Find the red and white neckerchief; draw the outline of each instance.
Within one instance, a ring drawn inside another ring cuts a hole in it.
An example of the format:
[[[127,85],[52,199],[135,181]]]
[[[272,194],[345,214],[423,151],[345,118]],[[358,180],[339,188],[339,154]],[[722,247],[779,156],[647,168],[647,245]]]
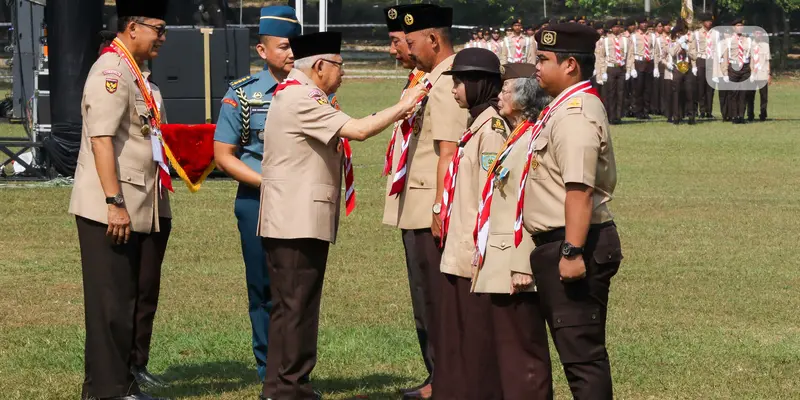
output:
[[[392,167],[394,151],[398,131],[402,125],[401,122],[396,122],[394,126],[391,137],[386,150],[384,167],[381,176],[387,176],[392,173]],[[407,90],[412,88],[425,76],[425,72],[418,70],[416,74],[412,73],[409,74],[409,78],[406,86],[402,92],[401,98],[404,96]]]
[[[403,140],[401,150],[401,154],[397,169],[388,195],[395,195],[400,193],[404,190],[405,186],[407,171],[408,149],[415,121],[419,113],[424,107],[424,105],[427,100],[427,94],[420,99],[417,105],[417,109],[413,115],[399,124],[403,135]],[[432,83],[426,77],[422,77],[419,82],[424,85],[428,91],[432,88]]]
[[[346,214],[349,216],[356,206],[356,195],[354,183],[354,176],[352,158],[352,150],[348,139],[344,138],[340,138],[341,143],[344,156],[345,194]],[[277,86],[273,93],[273,97],[277,96],[280,91],[290,86],[301,85],[301,82],[295,79],[287,78]],[[340,109],[338,102],[334,99],[331,106],[338,110]]]
[[[651,56],[650,47],[650,40],[649,35],[645,34],[644,36],[643,34],[644,42],[644,56],[646,61],[650,61],[652,60]]]
[[[520,36],[515,36],[515,54],[514,61],[517,62],[522,62],[523,60],[523,49],[522,44],[523,38],[520,34]]]
[[[712,31],[708,30],[706,33],[706,45],[707,43],[706,50],[706,59],[711,59],[712,55]]]
[[[621,53],[620,41],[619,37],[615,37],[615,44],[614,42],[615,50],[615,58],[617,65],[622,66],[624,65],[623,59]]]
[[[490,217],[493,194],[496,181],[500,181],[505,178],[505,174],[499,172],[503,162],[519,140],[529,128],[535,125],[529,121],[525,121],[517,126],[511,134],[496,158],[488,170],[486,182],[482,191],[478,211],[476,223],[473,232],[473,237],[476,251],[475,252],[476,257],[472,262],[481,269],[485,259],[486,249],[490,227]]]
[[[442,223],[440,243],[440,247],[444,247],[446,236],[448,231],[453,201],[455,193],[456,183],[461,158],[464,156],[464,148],[469,141],[475,135],[471,129],[467,129],[459,140],[457,146],[458,150],[453,156],[443,181],[444,187],[441,203],[441,209],[440,216]]]
[[[116,54],[125,62],[134,78],[145,102],[145,104],[150,114],[147,121],[149,129],[143,127],[143,134],[146,130],[150,130],[153,159],[158,165],[159,169],[158,179],[159,191],[160,198],[163,194],[162,190],[165,189],[174,192],[168,167],[166,163],[167,159],[161,131],[161,116],[160,105],[156,103],[149,81],[144,78],[140,68],[120,39],[116,38],[100,53],[103,54],[112,52]]]
[[[522,212],[524,203],[525,187],[532,160],[535,140],[550,118],[553,114],[563,103],[581,93],[588,93],[600,98],[599,93],[592,87],[591,82],[587,80],[579,83],[568,89],[563,92],[543,111],[543,115],[535,128],[528,146],[527,155],[525,166],[520,182],[516,212],[515,231],[515,245],[517,246],[521,243],[522,237]]]
[[[738,61],[740,65],[744,65],[744,48],[742,39],[741,35],[737,35],[738,45]]]

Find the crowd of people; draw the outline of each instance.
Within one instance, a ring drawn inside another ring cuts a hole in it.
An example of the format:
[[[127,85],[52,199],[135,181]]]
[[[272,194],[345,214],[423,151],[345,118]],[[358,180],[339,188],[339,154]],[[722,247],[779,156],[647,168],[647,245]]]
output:
[[[760,28],[749,34],[744,33],[745,19],[738,18],[718,24],[710,13],[702,13],[695,16],[696,27],[682,19],[654,18],[643,16],[592,21],[583,16],[547,19],[526,27],[517,18],[509,28],[477,28],[472,33],[472,38],[464,48],[488,48],[504,62],[535,62],[537,43],[533,35],[554,23],[576,23],[593,27],[600,35],[595,52],[596,62],[592,80],[600,92],[609,113],[612,124],[620,124],[623,118],[650,119],[652,114],[665,116],[668,122],[679,124],[684,121],[694,125],[696,119],[714,119],[714,93],[718,92],[719,106],[722,120],[738,124],[754,121],[756,117],[755,100],[757,91],[760,99],[759,121],[767,120],[768,88],[771,81],[769,37]],[[715,30],[715,25],[723,25]]]

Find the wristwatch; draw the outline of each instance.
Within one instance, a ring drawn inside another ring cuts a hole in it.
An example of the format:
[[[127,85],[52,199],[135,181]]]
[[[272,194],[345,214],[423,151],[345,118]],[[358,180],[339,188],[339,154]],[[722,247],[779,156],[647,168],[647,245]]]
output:
[[[121,207],[125,205],[125,202],[121,192],[119,193],[114,196],[110,197],[106,197],[105,202],[106,200],[106,204],[110,205],[114,205],[118,207]]]
[[[575,256],[583,254],[584,248],[582,247],[577,247],[573,245],[566,241],[564,241],[561,248],[561,253],[562,257],[566,257],[566,258]]]
[[[441,213],[441,203],[435,203],[432,208],[433,214],[438,215]]]

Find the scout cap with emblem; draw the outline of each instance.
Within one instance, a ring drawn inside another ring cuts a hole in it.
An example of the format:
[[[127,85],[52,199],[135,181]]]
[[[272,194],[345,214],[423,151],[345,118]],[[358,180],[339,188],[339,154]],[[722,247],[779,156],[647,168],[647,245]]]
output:
[[[326,32],[320,32],[298,36],[289,39],[290,46],[296,60],[317,55],[330,54],[341,54],[341,44],[342,36],[341,32],[331,31]]]
[[[700,12],[702,13],[697,14],[697,20],[701,21],[702,22],[709,21],[713,21],[713,15],[710,13],[704,12]]]
[[[491,50],[480,48],[467,48],[458,52],[454,58],[452,68],[448,71],[443,72],[444,75],[452,75],[462,73],[466,73],[477,72],[501,75],[500,63],[498,58]]]
[[[587,25],[566,23],[553,25],[537,33],[535,38],[539,44],[538,51],[544,51],[560,53],[594,54],[595,45],[600,36],[595,30]]]
[[[391,32],[403,32],[403,19],[406,11],[416,8],[434,8],[438,6],[428,4],[407,4],[403,5],[398,5],[384,8],[384,14],[388,31]]]
[[[117,14],[120,19],[127,17],[140,17],[164,20],[167,10],[168,4],[168,0],[117,0],[116,4]]]
[[[506,64],[501,67],[502,71],[502,81],[513,79],[522,78],[533,78],[537,72],[537,68],[534,64],[526,63],[509,63],[511,64]]]
[[[453,9],[449,7],[442,7],[435,6],[431,7],[416,7],[405,10],[401,13],[403,22],[403,32],[410,33],[422,30],[434,28],[449,28],[452,26],[453,14]]]
[[[261,12],[259,28],[259,35],[265,35],[286,38],[291,38],[301,35],[301,26],[298,21],[294,8],[287,6],[271,6],[262,8]]]

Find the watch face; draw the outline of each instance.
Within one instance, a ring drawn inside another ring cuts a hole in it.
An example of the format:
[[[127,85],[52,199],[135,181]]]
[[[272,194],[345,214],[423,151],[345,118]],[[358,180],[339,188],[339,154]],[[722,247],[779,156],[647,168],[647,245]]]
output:
[[[561,251],[562,255],[568,256],[570,252],[570,246],[569,244],[565,242],[562,246]]]
[[[433,211],[435,214],[439,214],[441,211],[441,204],[439,203],[437,203],[433,205]]]

